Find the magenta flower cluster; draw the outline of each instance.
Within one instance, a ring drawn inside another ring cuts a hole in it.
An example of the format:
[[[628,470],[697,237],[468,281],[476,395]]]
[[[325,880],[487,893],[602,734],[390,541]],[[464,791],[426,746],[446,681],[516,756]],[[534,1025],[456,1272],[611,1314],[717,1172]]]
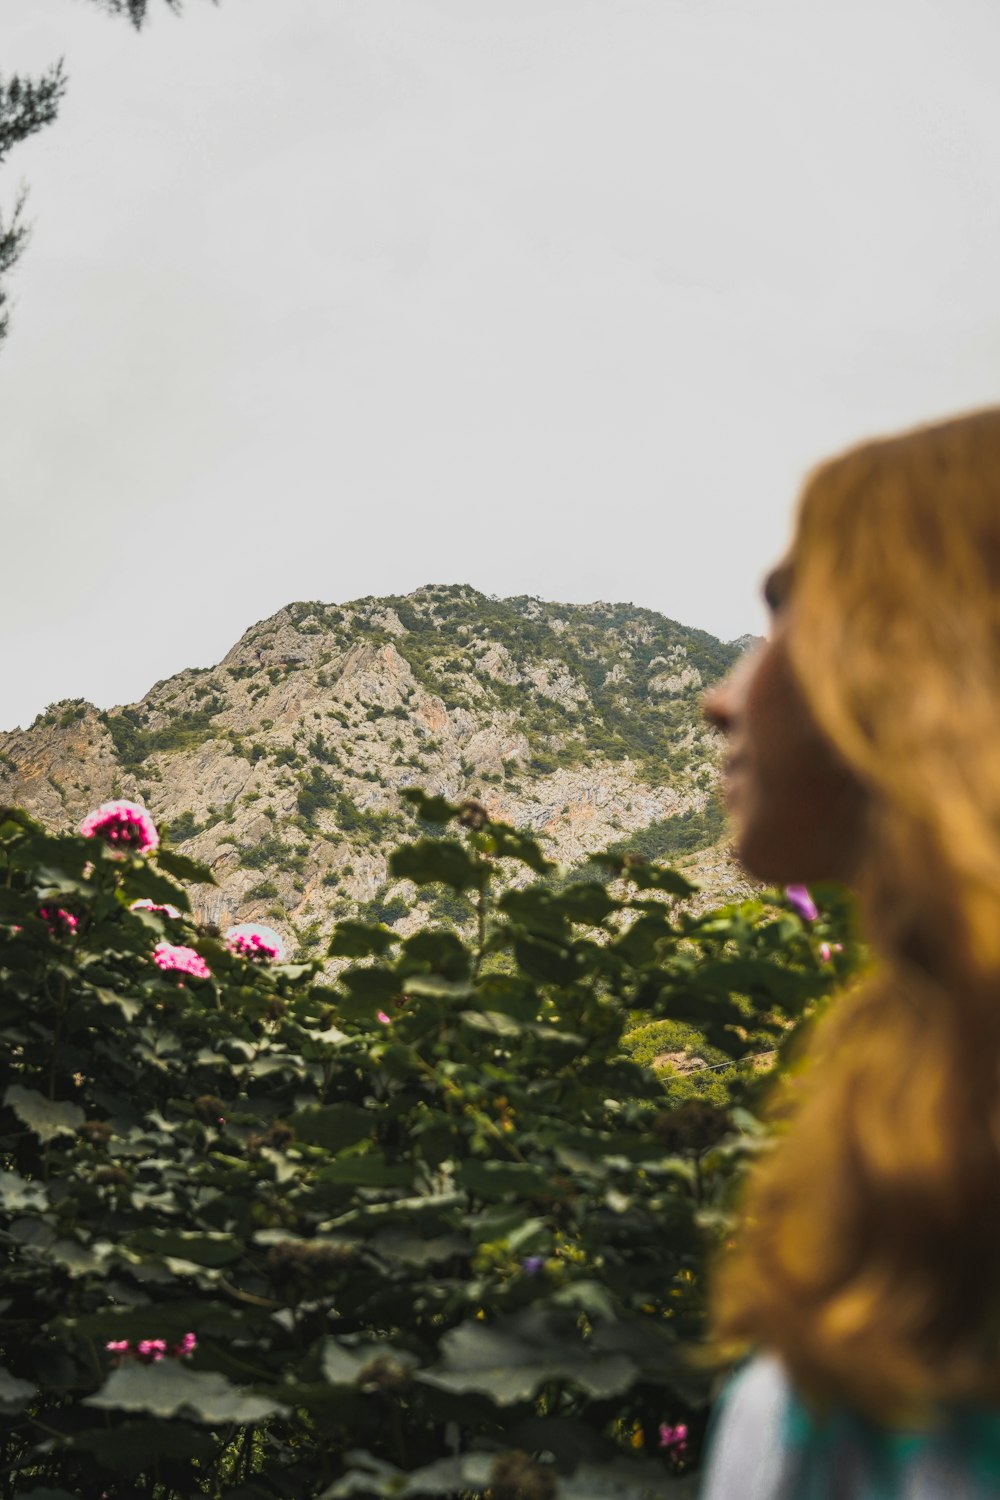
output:
[[[80,826],[80,833],[86,837],[100,838],[114,849],[124,851],[150,852],[159,845],[159,834],[151,817],[144,807],[126,800],[114,800],[103,804],[87,815]]]
[[[687,1445],[688,1428],[686,1424],[669,1425],[664,1423],[659,1426],[659,1447],[670,1450],[670,1458],[680,1458],[686,1453]]]
[[[157,1362],[167,1357],[180,1358],[189,1357],[197,1347],[197,1337],[192,1331],[183,1335],[179,1343],[171,1345],[162,1339],[149,1339],[137,1341],[134,1345],[128,1340],[114,1340],[106,1342],[105,1347],[108,1352],[123,1357],[130,1357],[147,1364]]]
[[[153,955],[154,962],[163,970],[187,974],[199,978],[210,978],[211,972],[203,957],[190,947],[161,942],[156,945]]]
[[[39,917],[46,922],[53,937],[68,937],[74,935],[78,926],[78,918],[63,908],[59,907],[41,906],[38,912]]]
[[[225,940],[228,947],[235,954],[257,963],[281,962],[284,958],[284,946],[279,935],[270,928],[261,924],[243,923],[232,928],[227,932]]]
[[[807,887],[799,884],[793,884],[785,887],[785,896],[791,906],[804,921],[811,922],[816,920],[819,915],[818,909]]]
[[[134,900],[130,905],[130,911],[147,911],[154,914],[161,914],[169,918],[176,919],[182,915],[178,908],[169,903],[157,903],[149,898]]]

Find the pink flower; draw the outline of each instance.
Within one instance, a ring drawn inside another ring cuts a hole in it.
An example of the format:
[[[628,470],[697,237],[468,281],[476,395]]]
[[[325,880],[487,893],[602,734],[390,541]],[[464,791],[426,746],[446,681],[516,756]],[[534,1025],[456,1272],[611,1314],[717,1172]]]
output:
[[[792,908],[806,921],[814,921],[819,915],[818,909],[806,886],[793,884],[785,887],[785,895]]]
[[[843,952],[843,945],[839,943],[832,944],[826,941],[824,941],[819,944],[818,950],[821,960],[826,963],[831,962],[833,953]]]
[[[170,1353],[177,1357],[188,1357],[197,1347],[197,1340],[196,1336],[192,1331],[184,1334],[179,1344],[172,1347]]]
[[[130,1345],[128,1340],[114,1340],[105,1343],[105,1349],[109,1352],[117,1354],[128,1354]]]
[[[244,923],[233,927],[227,933],[225,939],[227,945],[233,953],[257,963],[282,962],[285,955],[284,945],[279,935],[270,928],[262,924]]]
[[[661,1424],[659,1431],[659,1447],[664,1448],[673,1448],[680,1453],[685,1450],[688,1431],[687,1424],[680,1424],[673,1426],[666,1424]]]
[[[105,803],[87,815],[80,826],[80,833],[86,837],[99,837],[116,849],[126,851],[150,852],[158,846],[159,836],[155,825],[145,807],[122,799]]]
[[[164,1339],[140,1340],[137,1346],[137,1354],[140,1359],[146,1362],[155,1362],[163,1359],[167,1352],[167,1345]]]
[[[156,914],[160,914],[173,919],[181,918],[181,912],[170,903],[159,904],[148,898],[143,898],[132,902],[129,909],[133,911],[146,911]]]
[[[211,972],[205,960],[192,948],[181,945],[172,945],[165,942],[161,942],[156,945],[153,955],[154,962],[164,971],[176,971],[200,978],[207,978],[211,976]]]
[[[384,1011],[379,1010],[376,1017],[379,1022],[386,1025],[391,1024],[391,1019]]]
[[[78,924],[78,917],[60,907],[41,906],[38,914],[47,924],[52,937],[68,937],[75,934]]]

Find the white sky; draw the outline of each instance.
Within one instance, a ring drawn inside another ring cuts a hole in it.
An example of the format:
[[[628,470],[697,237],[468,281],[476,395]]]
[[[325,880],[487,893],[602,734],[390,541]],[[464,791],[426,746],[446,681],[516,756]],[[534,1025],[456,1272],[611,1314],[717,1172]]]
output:
[[[28,722],[50,699],[83,694],[103,706],[131,700],[180,667],[214,663],[249,625],[294,599],[340,600],[448,581],[565,601],[632,600],[728,638],[763,625],[755,594],[761,573],[783,544],[797,484],[812,461],[864,435],[1000,400],[1000,7],[995,0],[226,0],[188,0],[179,20],[160,7],[141,36],[84,0],[2,0],[0,69],[33,71],[64,55],[71,84],[58,121],[9,156],[0,183],[6,209],[25,180],[34,237],[13,280],[13,331],[0,353],[0,493],[4,550],[0,728]]]

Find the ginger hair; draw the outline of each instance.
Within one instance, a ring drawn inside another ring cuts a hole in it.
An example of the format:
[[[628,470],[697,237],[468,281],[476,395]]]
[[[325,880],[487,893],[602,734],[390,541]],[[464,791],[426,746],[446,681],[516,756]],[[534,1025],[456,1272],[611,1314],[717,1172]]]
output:
[[[775,1126],[775,1145],[747,1176],[740,1205],[741,1227],[711,1268],[711,1347],[720,1359],[762,1347],[779,1354],[801,1394],[818,1411],[845,1402],[876,1421],[929,1426],[949,1403],[1000,1403],[1000,409],[991,409],[859,447],[818,467],[804,486],[791,553],[788,647],[793,672],[818,725],[869,794],[871,848],[857,886],[864,932],[874,958],[867,973],[816,1016],[787,1075],[774,1086],[765,1112]]]

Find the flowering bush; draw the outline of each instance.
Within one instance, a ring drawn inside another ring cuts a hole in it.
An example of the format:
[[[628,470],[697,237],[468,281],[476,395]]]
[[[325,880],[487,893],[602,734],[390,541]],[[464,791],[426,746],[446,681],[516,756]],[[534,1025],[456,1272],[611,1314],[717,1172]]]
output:
[[[193,948],[182,945],[172,945],[161,941],[156,946],[153,953],[153,959],[159,968],[168,971],[174,971],[200,978],[209,978],[211,972],[204,958]]]
[[[53,937],[70,937],[76,932],[78,925],[78,919],[75,915],[61,907],[40,906],[38,912],[39,917],[46,923]]]
[[[128,1339],[110,1340],[105,1343],[105,1349],[110,1353],[124,1357],[132,1357],[143,1363],[155,1363],[167,1357],[188,1358],[197,1347],[197,1338],[193,1332],[186,1332],[177,1343],[172,1345],[163,1339],[149,1339],[139,1340],[133,1344]]]
[[[181,913],[178,908],[169,902],[163,903],[156,902],[149,898],[135,900],[130,903],[129,909],[133,911],[144,911],[165,916],[171,919],[180,919]]]
[[[689,885],[675,872],[608,856],[606,877],[556,885],[536,844],[515,829],[411,793],[424,830],[391,857],[394,877],[450,891],[470,920],[401,937],[382,926],[341,922],[329,943],[340,969],[332,981],[311,964],[257,964],[190,922],[183,879],[210,883],[211,873],[163,847],[149,857],[87,837],[51,838],[18,811],[0,811],[0,1153],[4,1293],[18,1317],[0,1320],[0,1443],[4,1484],[11,1494],[165,1500],[232,1494],[240,1500],[387,1500],[402,1495],[670,1500],[697,1468],[712,1389],[688,1357],[704,1330],[704,1251],[730,1224],[733,1173],[763,1142],[751,1109],[759,1082],[750,1057],[793,1036],[796,1022],[848,971],[855,955],[837,896],[820,894],[809,927],[787,905],[752,902],[696,916],[684,907]],[[679,1100],[670,1077],[629,1061],[621,1038],[637,1018],[675,1018],[697,1029],[735,1065],[728,1107]],[[145,904],[174,906],[183,944],[156,944]],[[72,943],[53,943],[40,907],[79,915]]]
[[[159,846],[159,834],[151,817],[145,808],[138,804],[123,800],[114,800],[103,804],[97,809],[88,814],[80,826],[80,833],[85,837],[102,839],[114,849],[150,852]]]
[[[270,928],[262,924],[244,923],[233,927],[225,934],[225,941],[231,951],[254,962],[281,962],[285,956],[284,945],[279,935]]]

